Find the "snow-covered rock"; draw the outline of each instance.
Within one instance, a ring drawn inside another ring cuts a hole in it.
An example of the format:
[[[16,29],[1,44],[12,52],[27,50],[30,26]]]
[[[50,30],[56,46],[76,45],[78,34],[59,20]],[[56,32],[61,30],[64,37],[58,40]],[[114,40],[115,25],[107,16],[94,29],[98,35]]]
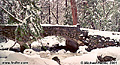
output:
[[[67,40],[65,38],[58,36],[48,36],[46,37],[45,37],[36,41],[35,41],[31,43],[31,48],[37,51],[41,51],[41,47],[43,46],[52,47],[56,45],[57,44],[60,46],[66,46],[65,41]]]
[[[46,54],[50,54],[50,51],[48,50],[44,51],[40,51],[39,53]]]
[[[38,40],[39,41],[35,41],[31,44],[31,48],[36,51],[40,51],[42,46],[41,42]]]
[[[78,48],[77,53],[81,53],[84,54],[88,52],[84,49],[88,48],[88,46],[79,46],[79,50]]]
[[[18,49],[20,48],[20,46],[17,42],[16,45],[15,42],[16,41],[10,40],[6,41],[8,42],[4,42],[0,43],[0,49],[4,49],[9,48],[13,46],[15,44],[15,45],[13,48]]]
[[[32,48],[35,47],[41,47],[42,46],[40,41],[36,41],[32,42],[31,46]]]
[[[29,49],[25,49],[23,53],[27,55],[36,55],[38,53],[34,51],[35,50]]]
[[[68,51],[66,53],[68,54],[72,52]]]
[[[48,36],[41,39],[42,40],[34,41],[31,45],[31,47],[36,47],[40,46],[44,45],[42,46],[47,46],[51,47],[57,44],[59,44],[61,46],[65,46],[66,45],[65,42],[66,41],[65,38],[62,37],[62,38],[58,36]]]
[[[62,49],[60,50],[56,53],[62,54],[66,53],[66,50]]]
[[[46,53],[50,53],[50,51],[48,50],[46,50]]]
[[[59,44],[61,46],[62,45],[63,46],[67,45],[65,43],[65,38],[57,36],[46,36],[48,37],[43,37],[45,38],[41,39],[42,44],[46,46],[52,47],[57,44]]]

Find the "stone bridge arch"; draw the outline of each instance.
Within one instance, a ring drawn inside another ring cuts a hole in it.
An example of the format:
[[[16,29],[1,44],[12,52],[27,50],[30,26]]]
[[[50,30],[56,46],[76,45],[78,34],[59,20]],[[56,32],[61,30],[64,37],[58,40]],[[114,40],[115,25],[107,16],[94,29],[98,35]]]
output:
[[[80,29],[80,25],[75,25],[71,26],[67,25],[41,25],[44,31],[41,35],[43,37],[55,35],[56,36],[61,36],[65,38],[66,40],[66,45],[68,45],[69,49],[70,47],[72,51],[72,49],[76,50],[75,49],[77,50],[79,46],[80,45],[84,44],[80,41],[82,38],[80,35],[82,34],[82,31]],[[10,36],[10,39],[13,39],[15,38],[15,33],[14,32],[17,26],[0,26],[0,33],[4,35],[9,38]],[[12,38],[11,37],[12,35]]]
[[[54,26],[50,25],[52,26],[42,26],[44,31],[44,34],[43,32],[42,37],[50,36],[54,35],[57,36],[61,36],[65,38],[66,40],[66,44],[67,48],[73,52],[77,51],[77,49],[78,49],[80,45],[84,45],[80,40],[83,38],[80,36],[82,33],[82,31],[80,29],[80,25],[76,25],[72,26],[60,25]]]

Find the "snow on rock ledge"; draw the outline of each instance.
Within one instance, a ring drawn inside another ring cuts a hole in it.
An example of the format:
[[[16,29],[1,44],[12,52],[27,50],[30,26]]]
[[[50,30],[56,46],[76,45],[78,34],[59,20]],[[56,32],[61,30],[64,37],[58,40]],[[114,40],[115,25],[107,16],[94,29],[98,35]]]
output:
[[[120,41],[120,32],[116,32],[108,31],[102,31],[90,29],[84,28],[80,28],[80,30],[87,30],[88,31],[88,35],[98,35],[106,37],[110,37],[112,39],[117,39],[115,40]]]

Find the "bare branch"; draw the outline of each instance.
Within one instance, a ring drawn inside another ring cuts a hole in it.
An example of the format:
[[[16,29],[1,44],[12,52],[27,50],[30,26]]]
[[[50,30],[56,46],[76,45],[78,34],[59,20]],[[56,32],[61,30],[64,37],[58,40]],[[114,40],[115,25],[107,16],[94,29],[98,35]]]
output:
[[[22,5],[20,1],[18,0],[19,4],[24,8],[26,8],[26,7]]]
[[[56,21],[57,19],[57,18],[51,10],[52,15],[55,17]]]
[[[5,9],[1,6],[0,7],[2,9],[12,17],[19,22],[22,23],[23,21],[17,18]]]
[[[107,13],[105,18],[107,18],[109,13],[110,13],[112,9],[113,9],[115,5],[114,6],[113,4],[113,8],[112,6]],[[114,4],[114,1],[113,3]]]

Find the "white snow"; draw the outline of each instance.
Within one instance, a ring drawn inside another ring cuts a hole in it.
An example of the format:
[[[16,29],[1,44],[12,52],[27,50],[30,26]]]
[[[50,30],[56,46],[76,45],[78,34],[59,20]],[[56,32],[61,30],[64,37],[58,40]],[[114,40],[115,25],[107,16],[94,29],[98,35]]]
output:
[[[105,1],[110,1],[114,2],[114,0],[107,0]]]
[[[117,61],[120,60],[120,53],[119,55],[120,51],[120,47],[108,47],[106,48],[95,49],[93,50],[89,53],[94,53],[92,54],[97,53],[97,56],[101,56],[102,54],[103,58],[105,56],[110,56],[115,57]]]
[[[120,32],[116,32],[108,31],[102,31],[90,29],[84,28],[80,28],[80,30],[85,30],[89,32],[88,35],[98,35],[106,37],[110,37],[110,39],[117,39],[115,40],[120,41]],[[114,32],[115,35],[113,35]]]
[[[50,47],[51,47],[56,44],[58,44],[64,46],[66,45],[65,42],[66,41],[65,38],[60,38],[57,36],[58,37],[54,36],[46,36],[48,37],[43,37],[45,38],[41,39],[41,41],[44,45],[45,43],[47,47],[47,45]],[[48,42],[50,44],[47,44]]]
[[[60,27],[58,26],[62,27],[60,26],[65,27],[77,27],[77,25],[61,25],[55,24],[57,25],[45,24],[41,24],[41,26],[52,26],[50,27],[55,26]]]
[[[105,56],[111,56],[115,58],[116,58],[116,60],[117,64],[112,64],[112,65],[120,65],[120,53],[119,55],[120,51],[120,47],[108,47],[106,48],[96,49],[86,54],[80,55],[82,56],[77,56],[69,57],[61,61],[62,64],[65,65],[85,65],[80,63],[83,62],[87,62],[85,61],[90,62],[97,62],[98,58],[97,60],[97,56],[102,56],[100,55]],[[98,65],[106,65],[106,64],[95,64]],[[93,64],[84,64],[87,65],[95,65]],[[108,64],[107,65],[111,65],[111,64]]]
[[[37,41],[35,41],[31,44],[31,48],[36,47],[41,47],[41,45],[42,47],[41,42]]]
[[[2,49],[9,48],[13,46],[14,44],[16,45],[12,48],[20,48],[20,45],[17,43],[15,44],[15,41],[11,40],[8,40],[8,42],[4,42],[0,43],[0,49]]]
[[[88,48],[88,46],[79,46],[79,50],[78,48],[77,53],[81,53],[84,54],[88,52],[84,49]]]

